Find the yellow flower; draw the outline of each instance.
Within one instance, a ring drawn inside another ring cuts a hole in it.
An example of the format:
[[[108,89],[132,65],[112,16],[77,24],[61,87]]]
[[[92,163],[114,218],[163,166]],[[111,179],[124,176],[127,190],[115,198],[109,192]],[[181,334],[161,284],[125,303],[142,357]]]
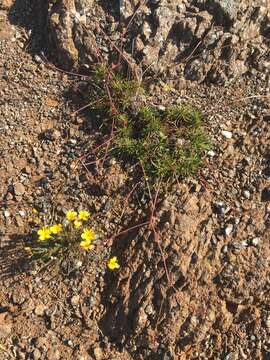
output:
[[[96,235],[93,229],[90,229],[87,228],[83,229],[83,234],[82,232],[81,237],[83,240],[90,241],[90,242],[96,238]]]
[[[62,224],[55,224],[48,229],[50,230],[52,234],[57,234],[62,231]]]
[[[88,219],[90,215],[90,213],[88,211],[84,210],[80,211],[79,212],[78,219],[79,217],[79,219],[84,221]]]
[[[82,225],[82,221],[76,220],[74,222],[74,227],[77,228],[81,227]]]
[[[66,217],[68,221],[72,221],[76,220],[77,216],[78,215],[76,211],[72,210],[70,210],[66,213]]]
[[[118,264],[118,260],[116,256],[112,257],[108,262],[108,264],[107,264],[109,269],[112,270],[117,269],[121,266]]]
[[[39,240],[43,241],[46,240],[50,239],[51,237],[51,230],[49,228],[43,227],[42,229],[38,230]]]
[[[81,247],[85,249],[83,250],[89,251],[87,250],[91,250],[95,247],[91,244],[91,241],[87,240],[83,240],[85,241],[81,241],[80,244]]]
[[[29,216],[28,220],[29,222],[33,222],[38,225],[42,222],[41,221],[39,217],[38,216],[38,211],[34,208],[32,209],[31,210],[31,214]]]

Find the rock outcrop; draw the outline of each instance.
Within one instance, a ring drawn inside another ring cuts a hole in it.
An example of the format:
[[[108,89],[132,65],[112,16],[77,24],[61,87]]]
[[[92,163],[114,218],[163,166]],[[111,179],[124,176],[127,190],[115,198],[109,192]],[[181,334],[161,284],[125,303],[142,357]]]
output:
[[[120,4],[116,1],[98,3],[94,0],[56,0],[49,6],[49,28],[51,41],[57,49],[59,61],[64,68],[69,69],[78,66],[88,67],[93,62],[103,59],[109,60],[113,52],[117,52],[116,47],[134,59],[138,65],[149,72],[161,75],[165,77],[183,77],[188,80],[196,81],[225,82],[252,71],[268,71],[270,64],[269,46],[270,40],[270,3],[266,0],[246,1],[224,0],[177,0],[170,1],[166,0],[142,2],[138,3],[132,0],[122,0]]]

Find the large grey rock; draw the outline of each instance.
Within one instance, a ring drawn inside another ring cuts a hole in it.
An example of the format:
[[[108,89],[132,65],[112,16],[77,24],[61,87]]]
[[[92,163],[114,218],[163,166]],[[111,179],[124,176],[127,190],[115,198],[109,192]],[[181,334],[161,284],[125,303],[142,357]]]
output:
[[[176,78],[183,77],[188,80],[200,82],[204,81],[221,82],[237,78],[253,69],[265,72],[270,61],[268,51],[270,40],[270,2],[266,0],[152,0],[145,3],[132,0],[111,1],[83,0],[55,0],[49,8],[49,25],[51,42],[56,48],[60,65],[64,68],[69,69],[73,67],[87,67],[95,61],[115,61],[117,53],[120,49],[126,60],[140,71],[147,69],[148,73],[157,74],[164,77]]]

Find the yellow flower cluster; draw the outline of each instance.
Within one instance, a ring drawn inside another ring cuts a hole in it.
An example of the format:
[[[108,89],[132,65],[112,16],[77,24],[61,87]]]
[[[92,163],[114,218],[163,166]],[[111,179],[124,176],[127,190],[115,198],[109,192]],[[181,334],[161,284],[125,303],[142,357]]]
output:
[[[67,220],[71,223],[73,223],[74,227],[77,229],[83,226],[83,222],[87,221],[90,216],[90,214],[87,210],[82,210],[78,212],[73,210],[69,210],[66,214],[66,216]],[[93,249],[92,241],[96,238],[96,235],[93,229],[85,228],[84,228],[80,238],[84,239],[80,242],[80,246],[85,250],[87,251]]]
[[[80,242],[80,246],[86,250],[92,250],[93,248],[92,241],[95,240],[96,236],[96,235],[93,229],[85,228],[84,230],[83,228],[83,233],[81,234],[81,238],[84,240]]]
[[[79,213],[73,210],[68,210],[66,214],[66,217],[69,222],[73,222],[76,228],[75,221],[77,225],[79,224],[77,223],[82,223],[82,221],[85,221],[89,219],[90,213],[88,211],[84,210],[79,211]],[[79,227],[82,225],[79,225],[80,226],[76,226]]]
[[[44,227],[39,230],[38,231],[39,239],[40,241],[44,241],[48,240],[52,238],[52,234],[57,234],[61,232],[62,230],[62,225],[60,224],[55,224],[49,227]]]
[[[50,226],[45,226],[41,228],[37,231],[39,241],[45,241],[44,247],[53,248],[54,246],[58,249],[62,246],[68,246],[68,241],[74,241],[78,245],[79,242],[80,247],[86,251],[92,250],[94,247],[93,243],[97,236],[95,232],[92,228],[85,226],[86,222],[90,216],[89,212],[85,210],[78,211],[70,210],[66,214],[66,220],[64,224],[56,223]],[[120,267],[117,257],[113,255],[113,257],[109,259],[107,263],[107,267],[111,270],[119,269]],[[25,247],[25,251],[31,256],[33,255],[35,248]],[[37,216],[37,212],[34,208],[33,215]],[[72,226],[66,227],[66,221]],[[56,239],[61,241],[57,244],[55,244]],[[82,228],[79,233],[76,229]],[[58,237],[54,235],[60,234],[61,235]],[[51,241],[46,243],[47,240],[51,240]],[[65,230],[62,228],[65,227]],[[80,236],[80,239],[77,237]]]

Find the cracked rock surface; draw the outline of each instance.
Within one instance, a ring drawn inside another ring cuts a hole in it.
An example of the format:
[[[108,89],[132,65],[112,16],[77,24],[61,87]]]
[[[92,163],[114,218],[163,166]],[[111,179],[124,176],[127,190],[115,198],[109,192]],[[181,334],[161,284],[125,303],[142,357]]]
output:
[[[269,279],[270,197],[270,81],[267,69],[269,37],[269,3],[260,1],[150,1],[138,8],[126,36],[126,55],[147,67],[149,57],[156,61],[148,69],[161,76],[149,87],[154,105],[191,104],[202,111],[203,121],[211,139],[212,147],[205,155],[199,173],[165,188],[158,198],[155,216],[157,237],[145,226],[123,234],[108,245],[98,244],[94,252],[82,257],[78,253],[41,267],[31,265],[24,247],[32,241],[29,219],[34,207],[43,215],[54,213],[64,216],[67,209],[88,208],[94,223],[107,235],[117,234],[132,225],[148,220],[152,209],[148,191],[134,179],[133,167],[110,159],[103,169],[87,168],[79,163],[103,136],[90,112],[76,112],[86,102],[76,88],[86,79],[59,70],[63,68],[86,67],[101,56],[113,61],[107,35],[118,42],[119,36],[119,21],[129,23],[137,2],[122,1],[120,10],[115,1],[74,1],[0,0],[0,274],[0,359],[39,360],[198,360],[268,359],[270,352],[270,283]],[[58,57],[58,69],[44,59],[41,52],[45,50],[47,25],[50,33],[50,55],[54,60],[54,48]],[[106,262],[109,256],[118,256],[120,269],[114,272],[107,270]],[[168,74],[180,76],[184,83],[173,87]],[[192,72],[202,77],[192,82],[185,81]],[[242,71],[232,70],[233,61],[240,61]],[[221,47],[220,38],[228,44],[229,54]],[[174,56],[180,56],[178,66],[171,66]],[[211,84],[212,79],[225,84],[220,86]],[[211,59],[211,68],[205,58]]]
[[[246,74],[269,71],[270,61],[269,47],[270,41],[270,3],[266,0],[246,0],[241,2],[234,0],[217,0],[213,1],[199,0],[151,0],[140,3],[128,0],[121,0],[120,7],[117,1],[108,2],[104,1],[99,2],[92,0],[59,0],[50,5],[48,19],[52,43],[56,46],[59,60],[67,69],[76,66],[87,67],[91,63],[96,61],[99,55],[109,59],[112,48],[108,37],[119,46],[122,31],[120,29],[126,28],[124,39],[124,53],[129,55],[137,64],[139,68],[148,69],[148,73],[156,74],[164,78],[171,78],[182,77],[187,80],[199,82],[207,81],[217,83],[226,83]]]

